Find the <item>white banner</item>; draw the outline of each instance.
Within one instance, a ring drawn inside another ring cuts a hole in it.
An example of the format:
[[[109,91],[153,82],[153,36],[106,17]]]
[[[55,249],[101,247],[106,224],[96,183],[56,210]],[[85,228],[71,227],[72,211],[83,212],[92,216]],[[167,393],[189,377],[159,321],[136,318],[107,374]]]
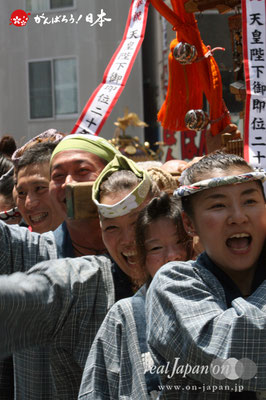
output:
[[[102,83],[96,89],[88,101],[73,129],[71,133],[89,133],[97,135],[99,134],[106,120],[110,114],[120,95],[125,86],[127,80],[143,40],[145,32],[148,10],[149,0],[132,0],[127,22],[123,38],[107,67],[104,74]]]
[[[244,144],[244,158],[254,166],[259,166],[266,169],[266,63],[265,59],[266,55],[266,23],[265,19],[266,11],[266,4],[265,0],[242,0],[242,17],[243,39],[244,61],[246,88],[246,102],[245,121]]]

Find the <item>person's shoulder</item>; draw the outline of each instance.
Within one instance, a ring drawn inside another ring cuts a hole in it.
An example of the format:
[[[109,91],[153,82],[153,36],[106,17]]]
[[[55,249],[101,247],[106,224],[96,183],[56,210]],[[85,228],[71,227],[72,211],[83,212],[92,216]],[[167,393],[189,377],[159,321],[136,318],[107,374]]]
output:
[[[66,259],[66,263],[74,267],[76,272],[72,272],[71,271],[72,276],[75,273],[77,279],[81,282],[87,282],[89,286],[91,281],[96,283],[97,287],[101,287],[101,294],[105,293],[108,299],[108,304],[107,309],[109,310],[115,301],[115,290],[114,281],[112,273],[112,268],[113,262],[107,253],[102,255],[90,255],[84,256],[77,258],[72,259],[70,258]]]
[[[114,288],[110,265],[105,268],[97,263],[91,261],[95,259],[94,257],[89,258],[81,257],[79,258],[73,258],[57,259],[46,261],[39,263],[30,269],[27,273],[34,280],[43,280],[47,286],[53,287],[57,292],[68,292],[72,295],[78,297],[80,304],[91,303],[96,302],[100,308],[104,307],[106,313],[114,303],[115,299]]]
[[[157,271],[152,281],[148,291],[148,298],[152,294],[161,297],[165,297],[167,292],[170,297],[174,294],[186,298],[201,295],[208,292],[212,295],[221,298],[223,302],[225,298],[223,286],[213,272],[208,269],[206,263],[206,257],[203,253],[197,259],[184,262],[170,262]]]
[[[57,275],[62,274],[62,275],[71,277],[78,276],[80,280],[85,279],[98,273],[102,273],[102,271],[106,270],[110,271],[109,275],[111,276],[111,266],[112,264],[110,258],[107,256],[85,256],[81,257],[73,258],[70,257],[51,260],[43,261],[37,264],[30,269],[28,273],[33,273],[38,272],[45,273],[53,275]]]
[[[21,226],[16,224],[10,225],[7,224],[1,220],[0,221],[0,228],[1,234],[6,234],[14,239],[22,240],[26,240],[29,242],[47,242],[50,244],[54,244],[55,242],[54,236],[52,231],[46,232],[41,234],[36,232],[31,232],[28,228],[28,227]]]
[[[198,266],[197,261],[193,260],[188,260],[190,261],[173,261],[166,264],[159,269],[156,273],[153,279],[153,281],[157,280],[164,277],[175,279],[176,279],[178,275],[179,277],[183,275],[186,276],[195,276],[195,272],[198,268]]]
[[[100,265],[113,265],[113,261],[110,256],[106,253],[107,254],[95,255],[87,255],[80,257],[79,257],[76,259],[82,260]]]
[[[108,313],[108,319],[111,320],[116,321],[116,324],[122,325],[124,329],[125,328],[131,330],[135,325],[135,321],[134,310],[137,306],[144,310],[145,308],[145,304],[147,288],[146,285],[143,285],[134,296],[122,299],[118,301],[113,305]]]
[[[179,291],[181,286],[184,288],[184,286],[188,287],[191,286],[191,282],[197,279],[195,271],[195,261],[190,260],[185,262],[180,261],[176,262],[170,262],[161,267],[156,273],[152,280],[147,293],[148,299],[152,293],[153,297],[155,294],[159,296],[163,295],[164,298],[166,292],[172,292],[172,290],[176,291],[177,286]]]
[[[120,333],[125,332],[132,329],[132,326],[135,326],[135,322],[132,301],[133,297],[129,297],[120,300],[114,303],[110,309],[107,314],[103,325],[108,327],[109,332],[112,326],[115,327],[115,331],[119,325],[121,327]]]
[[[125,316],[130,315],[130,314],[132,310],[132,297],[127,297],[129,298],[125,298],[118,301],[113,305],[109,312],[111,312],[112,315],[123,315]]]
[[[175,279],[182,278],[186,279],[193,278],[206,280],[204,279],[210,279],[211,277],[216,279],[213,273],[208,267],[211,262],[206,253],[203,253],[198,256],[196,260],[180,261],[173,261],[166,264],[159,269],[152,280],[168,277],[170,279]]]
[[[50,231],[40,234],[36,232],[31,232],[30,231],[31,235],[35,235],[35,236],[40,238],[40,240],[45,241],[51,243],[55,245],[56,242],[55,239],[53,232],[54,231]]]
[[[88,269],[92,270],[99,270],[106,269],[110,270],[113,262],[107,253],[103,255],[87,255],[79,257],[67,257],[53,260],[53,265],[61,266],[69,266],[75,270],[73,271],[80,271]],[[51,261],[48,260],[41,263],[38,265],[52,265]]]
[[[8,224],[4,222],[5,221],[0,219],[0,230],[3,231],[26,232],[30,232],[27,227],[18,225],[19,224]]]
[[[78,269],[89,268],[88,267],[98,271],[103,274],[107,272],[111,275],[112,274],[111,269],[113,265],[113,261],[108,254],[104,254],[100,255],[87,255],[80,257],[74,259],[77,261],[76,266]]]
[[[132,310],[132,303],[136,300],[140,300],[143,302],[145,302],[146,295],[147,291],[147,287],[145,283],[135,294],[134,296],[129,296],[131,297],[124,298],[116,302],[112,308],[113,311],[117,311],[116,310],[123,313]]]

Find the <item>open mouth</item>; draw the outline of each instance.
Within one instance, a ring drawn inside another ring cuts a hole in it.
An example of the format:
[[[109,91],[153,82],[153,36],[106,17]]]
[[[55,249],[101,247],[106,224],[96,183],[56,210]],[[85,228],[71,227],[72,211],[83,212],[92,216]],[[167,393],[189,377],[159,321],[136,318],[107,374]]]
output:
[[[44,213],[37,214],[33,216],[29,216],[31,223],[35,224],[33,223],[39,223],[45,220],[48,215],[48,212],[42,212]]]
[[[240,234],[235,234],[229,237],[226,241],[226,246],[235,251],[244,251],[248,249],[252,241],[252,236],[246,233],[238,233]]]
[[[137,263],[137,256],[136,252],[132,251],[130,251],[122,253],[122,255],[126,261],[127,263],[132,265]]]

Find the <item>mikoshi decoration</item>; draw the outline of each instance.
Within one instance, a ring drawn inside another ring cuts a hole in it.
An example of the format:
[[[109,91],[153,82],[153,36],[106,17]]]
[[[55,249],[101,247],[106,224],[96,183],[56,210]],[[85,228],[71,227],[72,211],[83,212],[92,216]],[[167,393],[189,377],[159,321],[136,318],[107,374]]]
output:
[[[246,90],[244,72],[243,56],[242,23],[242,14],[240,6],[236,8],[235,15],[228,16],[228,22],[230,33],[232,46],[233,66],[234,78],[234,82],[230,83],[230,91],[235,97],[235,101],[243,103],[243,110],[239,114],[240,119],[244,119],[245,115],[244,107],[245,109]]]
[[[212,54],[215,49],[212,50],[202,42],[200,34],[194,14],[190,14],[185,11],[185,0],[171,0],[173,10],[166,5],[162,0],[151,0],[151,4],[171,23],[176,34],[176,38],[170,43],[169,66],[169,78],[167,96],[158,114],[158,119],[164,128],[175,131],[187,130],[185,123],[185,116],[187,112],[192,109],[202,109],[203,95],[204,93],[210,105],[210,120],[215,121],[211,126],[211,131],[214,136],[225,128],[231,121],[222,97],[222,84],[220,72],[217,64]],[[175,59],[173,52],[175,52],[175,56],[179,57],[178,53],[181,52],[182,64]],[[189,64],[183,62],[187,58]]]
[[[181,42],[179,42],[175,47],[173,50],[173,55],[176,60],[181,64],[188,65],[188,64],[192,64],[196,60],[198,56],[197,51],[195,46],[187,43]]]
[[[191,110],[187,112],[185,117],[185,121],[187,129],[192,130],[201,130],[206,128],[210,124],[217,121],[211,121],[208,115],[205,111],[201,110]],[[238,155],[243,158],[243,140],[238,133],[233,134],[229,133],[221,133],[221,141],[222,149],[224,152]]]
[[[226,109],[225,113],[221,115],[218,119],[214,120],[211,120],[208,114],[203,110],[190,110],[186,113],[185,118],[185,124],[188,130],[202,130],[206,128],[210,124],[214,124],[218,122],[224,118],[225,114],[229,114],[228,110]]]
[[[123,117],[118,117],[116,122],[113,124],[117,127],[115,130],[113,139],[110,140],[110,143],[118,149],[122,154],[136,162],[152,160],[160,160],[163,153],[162,146],[164,142],[157,142],[154,144],[159,146],[156,152],[150,149],[150,143],[146,141],[143,145],[142,145],[138,136],[132,137],[126,134],[126,130],[129,126],[138,127],[147,127],[148,125],[143,121],[141,121],[136,113],[131,112],[130,113],[126,107]]]
[[[236,137],[236,138],[230,133],[223,133],[222,135],[221,133],[222,150],[227,153],[235,154],[243,158],[244,156],[244,146],[242,137]]]
[[[185,8],[187,12],[202,12],[202,11],[216,8],[220,13],[224,13],[230,11],[239,5],[242,2],[239,0],[187,0],[185,4]]]
[[[208,114],[202,110],[190,110],[186,113],[185,118],[185,122],[187,129],[192,130],[202,130],[206,128],[210,121]]]

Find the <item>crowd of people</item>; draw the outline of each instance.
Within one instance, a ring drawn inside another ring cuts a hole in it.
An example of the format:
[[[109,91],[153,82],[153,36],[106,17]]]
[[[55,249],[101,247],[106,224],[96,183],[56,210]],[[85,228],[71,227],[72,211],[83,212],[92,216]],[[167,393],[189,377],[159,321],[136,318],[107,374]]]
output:
[[[65,400],[226,399],[263,399],[266,392],[266,376],[265,349],[266,342],[265,249],[266,215],[263,183],[266,178],[265,171],[256,170],[239,156],[217,150],[191,162],[174,160],[164,163],[137,163],[123,155],[104,138],[88,134],[69,135],[49,129],[17,149],[11,137],[5,136],[0,149],[0,283],[0,400]],[[91,198],[98,212],[77,220],[69,215],[66,186],[93,182]],[[222,368],[228,359],[227,369]]]

